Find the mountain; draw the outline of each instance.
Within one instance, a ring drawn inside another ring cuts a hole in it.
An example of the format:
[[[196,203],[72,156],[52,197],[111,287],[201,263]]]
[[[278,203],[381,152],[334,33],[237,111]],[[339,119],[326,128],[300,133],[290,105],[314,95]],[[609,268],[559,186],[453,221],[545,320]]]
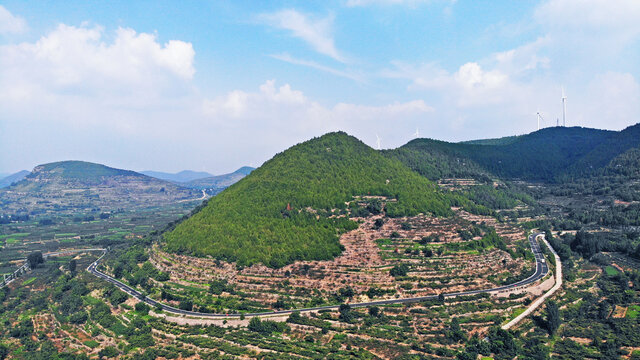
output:
[[[184,183],[181,185],[188,187],[196,189],[222,189],[227,187],[233,184],[246,176],[256,169],[254,168],[246,166],[240,168],[232,173],[215,176],[211,176],[192,180]]]
[[[398,160],[387,158],[352,136],[339,132],[325,135],[297,145],[277,155],[244,178],[208,201],[207,205],[163,235],[166,249],[173,252],[212,257],[232,262],[242,266],[260,263],[274,267],[280,267],[298,260],[317,260],[330,259],[340,254],[339,234],[358,226],[347,217],[347,209],[358,210],[353,196],[384,196],[390,198],[385,210],[389,216],[409,216],[424,212],[445,217],[451,214],[451,206],[462,201],[451,194],[441,192],[436,185],[405,166]]]
[[[154,171],[149,170],[147,171],[141,171],[140,173],[148,176],[163,180],[182,183],[183,182],[188,182],[194,180],[213,176],[212,174],[205,172],[199,172],[188,170],[184,170],[177,173],[170,173]]]
[[[186,200],[194,200],[201,197],[201,192],[186,188],[132,171],[113,168],[98,164],[79,161],[61,161],[37,166],[22,180],[6,188],[0,190],[0,204],[4,212],[19,212],[42,213],[47,211],[62,212],[70,212],[90,209],[113,210],[120,208],[136,208],[149,207]]]
[[[475,177],[491,174],[502,178],[552,182],[556,182],[595,174],[615,158],[632,148],[640,146],[640,123],[620,131],[612,131],[575,127],[556,127],[546,128],[526,135],[497,139],[459,143],[451,143],[428,139],[416,139],[397,149],[386,151],[385,156],[398,159],[413,169],[430,178],[448,176]]]
[[[0,178],[0,189],[3,188],[10,186],[12,184],[21,180],[31,172],[24,170],[23,170],[16,173],[9,175],[5,175],[4,177]]]

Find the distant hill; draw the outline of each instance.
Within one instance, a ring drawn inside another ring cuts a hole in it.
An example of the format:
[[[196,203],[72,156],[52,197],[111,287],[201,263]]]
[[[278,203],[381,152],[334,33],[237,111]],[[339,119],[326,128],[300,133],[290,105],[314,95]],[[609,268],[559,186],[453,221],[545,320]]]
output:
[[[23,170],[16,173],[4,176],[5,177],[0,178],[0,189],[3,188],[10,186],[12,184],[21,180],[29,174],[31,172],[24,170]]]
[[[154,171],[149,170],[147,171],[142,171],[139,173],[159,179],[174,182],[188,182],[194,180],[213,176],[212,174],[205,172],[199,172],[188,170],[184,170],[177,173],[170,173]]]
[[[231,173],[216,176],[212,176],[196,179],[186,182],[182,183],[181,185],[192,188],[197,189],[223,189],[233,184],[252,172],[256,168],[245,166]]]
[[[507,145],[517,141],[519,137],[520,136],[508,136],[506,137],[490,139],[483,139],[459,142],[464,144],[479,145]]]
[[[201,192],[181,187],[169,182],[157,179],[132,171],[113,168],[98,164],[79,161],[63,161],[36,166],[23,180],[0,190],[0,206],[4,212],[21,212],[42,213],[47,211],[68,212],[92,209],[111,210],[134,207],[148,207],[185,200],[195,200],[201,197]]]
[[[450,194],[439,191],[436,185],[405,166],[398,160],[387,158],[352,136],[340,132],[325,135],[297,145],[275,156],[243,179],[209,200],[207,205],[163,235],[166,248],[170,251],[201,256],[208,256],[245,265],[260,263],[275,267],[283,266],[298,260],[315,260],[330,259],[340,254],[339,234],[358,225],[354,222],[338,215],[346,213],[347,202],[353,201],[353,196],[372,195],[388,196],[396,201],[387,203],[386,211],[389,216],[401,216],[428,213],[438,216],[447,216],[451,214],[450,206],[461,202]]]
[[[389,157],[398,159],[413,169],[430,178],[436,178],[440,176],[466,176],[477,177],[488,173],[503,178],[552,182],[563,181],[595,174],[616,157],[632,148],[640,146],[640,123],[618,132],[576,127],[556,127],[546,128],[527,135],[487,141],[478,141],[463,143],[451,143],[428,139],[416,139],[397,149],[384,153]]]

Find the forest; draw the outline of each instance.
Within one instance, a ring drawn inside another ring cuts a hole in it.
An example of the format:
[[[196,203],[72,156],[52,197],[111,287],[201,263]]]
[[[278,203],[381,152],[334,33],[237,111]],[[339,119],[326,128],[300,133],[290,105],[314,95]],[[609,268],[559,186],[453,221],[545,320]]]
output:
[[[450,206],[466,207],[475,212],[491,212],[488,208],[476,204],[464,195],[440,191],[435,184],[409,169],[397,160],[387,158],[346,133],[331,133],[295,146],[277,155],[242,180],[210,200],[206,206],[164,234],[168,251],[201,256],[208,255],[244,266],[261,263],[271,267],[280,267],[298,260],[328,260],[342,252],[338,240],[340,233],[357,228],[357,223],[345,215],[354,197],[378,196],[387,199],[384,211],[389,217],[412,216],[421,213],[437,216],[451,216]]]

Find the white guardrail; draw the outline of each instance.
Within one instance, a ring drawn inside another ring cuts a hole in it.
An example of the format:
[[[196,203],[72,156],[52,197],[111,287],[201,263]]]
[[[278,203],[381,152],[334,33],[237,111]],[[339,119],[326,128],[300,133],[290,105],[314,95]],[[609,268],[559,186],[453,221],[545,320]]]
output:
[[[513,319],[506,324],[502,326],[502,329],[507,330],[516,325],[525,318],[531,314],[544,303],[544,301],[555,293],[561,287],[562,283],[562,265],[559,257],[556,252],[546,239],[544,234],[537,235],[542,238],[542,240],[552,253],[555,259],[556,268],[555,275],[555,283],[553,287],[548,291],[540,297],[533,302],[525,311]]]

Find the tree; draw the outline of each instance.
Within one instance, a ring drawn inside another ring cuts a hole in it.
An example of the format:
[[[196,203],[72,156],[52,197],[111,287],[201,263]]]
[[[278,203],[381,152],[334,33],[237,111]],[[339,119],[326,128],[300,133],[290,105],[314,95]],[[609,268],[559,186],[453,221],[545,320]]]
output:
[[[347,304],[341,304],[339,308],[339,319],[345,322],[349,323],[354,320],[354,316],[351,310],[351,306]]]
[[[31,268],[35,268],[40,264],[44,263],[44,259],[42,253],[38,251],[37,251],[28,255],[27,260],[28,263]]]
[[[77,265],[77,263],[75,259],[73,259],[69,261],[68,265],[68,269],[71,273],[75,273]]]
[[[135,304],[135,310],[140,313],[144,315],[148,314],[150,307],[145,303],[143,302],[139,302]]]
[[[181,310],[192,311],[193,307],[193,305],[192,301],[188,300],[184,300],[180,302],[179,307]]]
[[[378,317],[380,314],[380,308],[376,306],[372,306],[374,307],[370,307],[368,311],[370,316]]]
[[[550,335],[553,335],[559,327],[561,322],[558,305],[555,301],[549,301],[546,307],[547,317],[547,329]]]
[[[115,358],[118,354],[119,356],[119,351],[113,346],[109,346],[105,348],[101,350],[100,350],[98,354],[99,358],[104,358],[102,357],[111,358]]]
[[[447,334],[447,337],[451,340],[455,342],[459,342],[465,339],[465,335],[463,331],[461,329],[458,318],[453,318],[450,324],[450,330]]]
[[[409,270],[409,269],[408,265],[404,264],[400,264],[395,266],[390,270],[390,275],[394,277],[405,276],[406,276]]]
[[[1,344],[0,345],[0,360],[4,360],[7,356],[9,352],[9,350],[5,345]]]

